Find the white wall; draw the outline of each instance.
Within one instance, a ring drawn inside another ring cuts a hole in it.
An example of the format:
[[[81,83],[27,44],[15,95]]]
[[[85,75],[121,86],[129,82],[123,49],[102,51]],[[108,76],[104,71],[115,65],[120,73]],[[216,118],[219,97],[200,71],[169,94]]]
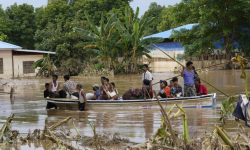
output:
[[[168,56],[161,51],[159,50],[155,50],[153,51],[152,51],[148,54],[153,58],[170,58]],[[183,55],[184,51],[185,50],[177,50],[175,51],[165,51],[165,53],[166,53],[172,57],[177,58],[178,53],[179,54]]]
[[[35,73],[31,73],[25,74],[23,72],[23,61],[34,61],[34,62],[42,58],[43,58],[43,54],[39,54],[35,55],[18,55],[14,56],[14,73],[15,77],[20,76],[20,77],[27,76],[35,76],[38,71],[36,68]]]
[[[12,50],[0,50],[0,58],[3,58],[3,74],[0,74],[0,78],[11,77],[12,77]]]

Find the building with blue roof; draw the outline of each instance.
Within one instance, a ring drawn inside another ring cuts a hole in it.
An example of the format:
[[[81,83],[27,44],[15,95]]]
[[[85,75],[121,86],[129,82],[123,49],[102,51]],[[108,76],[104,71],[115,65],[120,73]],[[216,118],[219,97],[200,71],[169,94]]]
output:
[[[173,39],[169,39],[173,32],[173,30],[178,31],[182,29],[185,29],[190,30],[194,26],[199,24],[188,24],[179,27],[162,32],[145,37],[143,38],[156,37],[160,37],[165,39],[164,42],[160,43],[155,43],[156,46],[163,50],[172,57],[174,58],[184,65],[185,65],[185,60],[181,59],[183,55],[185,50],[182,46],[182,42],[174,42]],[[154,49],[150,50],[148,51],[150,51],[149,55],[152,57],[151,66],[151,67],[155,68],[159,68],[158,70],[156,69],[156,71],[160,70],[169,71],[173,71],[176,67],[180,69],[180,65],[173,61],[166,55],[159,50],[155,46],[151,45]],[[205,55],[203,63],[206,65],[201,65],[200,60],[203,58],[192,58],[193,63],[199,68],[205,67],[213,64],[214,63],[218,63],[216,64],[223,63],[225,60],[225,54],[222,50],[220,58],[220,61],[218,58],[216,50],[215,53],[210,56],[206,56]],[[222,47],[218,41],[215,45],[218,50],[223,48]],[[212,62],[211,59],[215,59]]]
[[[178,61],[184,65],[185,63],[185,61],[181,59],[185,49],[181,46],[182,42],[175,42],[171,39],[168,38],[171,36],[173,30],[179,31],[181,29],[187,29],[189,30],[194,26],[198,24],[188,24],[179,27],[162,32],[145,37],[143,38],[156,37],[160,37],[165,39],[164,42],[160,43],[155,43],[156,46],[163,50],[172,57],[176,58]],[[149,45],[151,46],[155,49],[149,50],[150,51],[149,55],[153,58],[153,60],[151,64],[153,67],[154,68],[164,68],[164,71],[173,71],[175,67],[179,67],[179,65],[175,62],[169,59],[168,56],[163,53],[154,46],[153,45]],[[154,70],[157,71],[157,70],[158,69]]]
[[[44,57],[45,54],[55,54],[55,52],[43,51],[36,50],[32,50],[22,49],[22,47],[12,44],[1,41],[0,42],[0,78],[4,78],[22,76],[35,76],[38,71],[37,69],[34,69],[31,67],[34,62]]]

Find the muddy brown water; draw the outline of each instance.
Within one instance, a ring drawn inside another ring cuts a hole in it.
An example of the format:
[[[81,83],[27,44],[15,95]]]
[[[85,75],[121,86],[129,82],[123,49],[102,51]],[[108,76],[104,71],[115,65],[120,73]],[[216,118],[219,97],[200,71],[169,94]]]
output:
[[[26,136],[29,130],[33,131],[35,129],[43,129],[45,124],[47,125],[51,125],[71,115],[80,133],[85,136],[93,136],[93,133],[89,125],[87,125],[83,120],[87,118],[96,124],[97,133],[103,133],[112,134],[116,132],[120,133],[121,137],[129,138],[132,142],[142,143],[156,131],[160,125],[161,121],[161,116],[159,110],[155,109],[145,110],[105,110],[81,112],[57,110],[45,110],[46,102],[43,98],[44,83],[52,81],[50,79],[14,79],[0,79],[0,127],[11,114],[15,114],[12,126],[14,130],[19,130],[22,136]],[[220,109],[221,101],[225,99],[226,97],[209,86],[207,86],[209,93],[217,93],[217,108],[189,109],[185,109],[188,117],[188,122],[190,137],[193,138],[202,135],[206,132],[212,132],[215,124],[220,124]],[[241,71],[239,70],[235,70],[231,71],[219,71],[199,72],[199,76],[229,95],[245,94],[244,85],[244,80],[240,79]],[[141,87],[142,83],[141,75],[122,75],[118,76],[109,77],[110,81],[115,83],[120,95],[129,89],[135,87]],[[83,87],[87,93],[92,92],[91,84],[92,85],[100,82],[100,77],[72,77],[71,80],[83,83]],[[231,135],[235,135],[238,129],[233,117],[231,117],[227,122],[225,128]],[[161,73],[153,73],[154,81],[153,83],[157,82],[161,79],[166,79],[176,75],[171,72],[165,72]],[[43,144],[33,144],[22,146],[17,149],[25,150],[28,149],[47,149],[43,142]],[[182,133],[182,119],[180,118],[172,121],[175,129],[180,133]],[[11,102],[8,93],[12,85],[15,91],[14,98]],[[183,79],[179,76],[179,83],[183,86]],[[248,85],[250,89],[250,77],[247,75]],[[152,89],[159,90],[159,85],[155,85]],[[58,78],[61,85],[63,84],[63,78]],[[250,74],[249,69],[246,74]]]

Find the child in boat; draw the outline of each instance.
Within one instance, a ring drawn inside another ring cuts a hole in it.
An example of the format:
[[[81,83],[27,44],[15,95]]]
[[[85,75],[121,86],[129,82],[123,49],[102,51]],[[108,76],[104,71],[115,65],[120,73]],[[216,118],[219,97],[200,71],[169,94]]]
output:
[[[78,83],[76,87],[76,88],[79,92],[79,96],[78,109],[81,111],[86,111],[87,109],[87,103],[86,94],[84,90],[82,88],[82,84],[80,83]]]
[[[44,98],[49,98],[50,96],[50,89],[49,91],[50,87],[49,83],[46,83],[45,86],[46,90],[44,92]]]
[[[163,90],[159,91],[160,92],[156,95],[159,96],[162,98],[172,98],[170,94],[170,88],[168,86],[167,82],[164,80],[160,80],[160,84],[162,89]]]
[[[44,98],[50,98],[50,85],[51,84],[47,83],[45,85],[46,90],[44,92]],[[50,109],[53,108],[57,109],[57,106],[54,104],[50,102],[47,102],[47,104],[46,109]]]
[[[179,84],[178,82],[178,78],[176,77],[175,76],[172,80],[174,84],[172,88],[171,89],[171,96],[174,98],[182,96],[182,88]]]

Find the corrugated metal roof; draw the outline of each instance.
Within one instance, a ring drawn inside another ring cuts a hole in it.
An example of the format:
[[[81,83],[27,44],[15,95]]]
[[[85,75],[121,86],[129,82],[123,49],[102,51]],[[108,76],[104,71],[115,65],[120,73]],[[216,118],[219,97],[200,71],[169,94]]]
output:
[[[163,50],[166,51],[184,51],[184,49],[181,44],[183,43],[181,42],[169,42],[167,43],[156,43],[154,44]],[[149,50],[150,51],[158,50],[159,49],[154,46],[154,45],[150,44],[152,45],[149,45],[155,49]]]
[[[22,47],[8,43],[1,41],[0,42],[0,49],[21,49]]]
[[[56,54],[56,52],[46,51],[34,50],[20,49],[16,49],[13,51],[27,52],[39,53],[50,54]]]
[[[190,28],[191,30],[193,26],[197,25],[199,24],[189,24],[185,25],[172,29],[162,32],[155,34],[145,37],[144,36],[144,40],[146,38],[152,37],[156,37],[169,38],[171,35],[173,30],[177,30],[178,31],[183,28],[186,29],[190,30]]]

